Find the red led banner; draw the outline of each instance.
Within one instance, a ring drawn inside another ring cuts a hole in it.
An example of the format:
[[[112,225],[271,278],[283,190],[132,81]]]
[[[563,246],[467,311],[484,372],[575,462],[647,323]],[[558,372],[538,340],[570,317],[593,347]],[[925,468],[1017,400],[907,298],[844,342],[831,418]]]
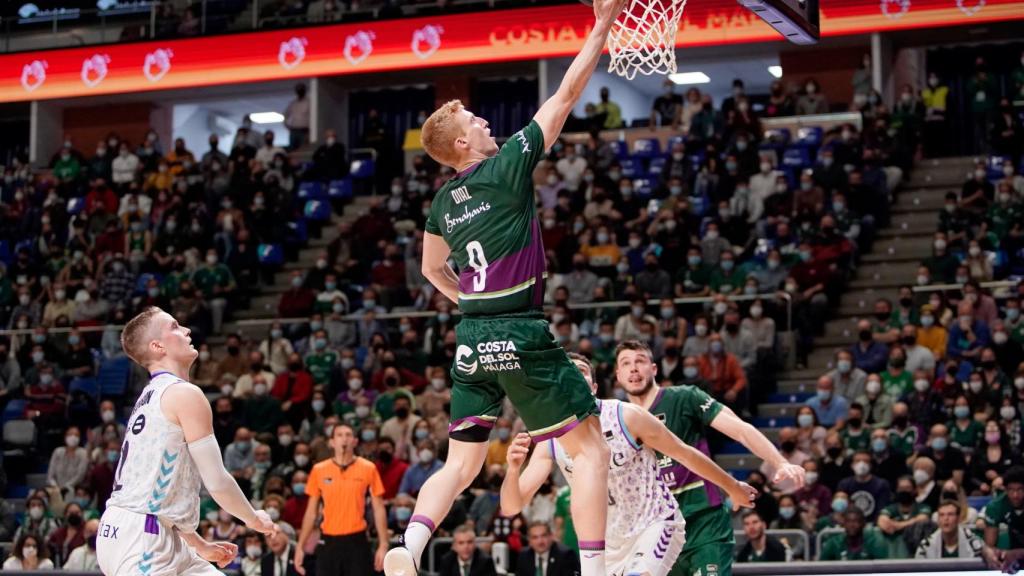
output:
[[[559,6],[483,12],[426,18],[403,19],[196,38],[0,55],[0,102],[120,93],[319,76],[567,56],[579,50],[592,22],[592,13],[580,3]],[[1024,0],[822,0],[821,29],[824,37],[871,32],[971,24],[1024,19]],[[777,33],[733,0],[690,0],[677,37],[677,46],[689,46],[781,40]]]

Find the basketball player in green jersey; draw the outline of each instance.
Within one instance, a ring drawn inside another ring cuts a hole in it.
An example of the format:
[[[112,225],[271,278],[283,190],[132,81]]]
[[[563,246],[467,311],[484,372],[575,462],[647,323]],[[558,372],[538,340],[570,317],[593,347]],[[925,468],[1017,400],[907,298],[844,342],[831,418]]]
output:
[[[620,343],[616,350],[615,380],[626,392],[630,402],[642,406],[663,421],[668,429],[684,442],[710,456],[706,431],[709,426],[741,443],[770,465],[775,472],[773,482],[787,489],[796,489],[804,485],[804,468],[789,463],[770,441],[759,431],[701,389],[691,386],[659,387],[655,382],[657,368],[647,344],[632,340]],[[671,459],[661,455],[659,462],[661,478],[671,489],[677,500],[686,524],[686,543],[669,576],[730,576],[735,542],[729,513],[718,488]]]
[[[500,149],[490,134],[487,121],[467,110],[459,101],[447,102],[424,122],[421,138],[425,151],[438,163],[454,168],[457,174],[439,189],[433,200],[424,233],[422,267],[425,277],[460,308],[463,318],[456,330],[456,355],[451,374],[453,384],[448,458],[442,469],[427,481],[420,492],[401,547],[390,550],[383,563],[386,576],[415,576],[423,550],[436,526],[446,516],[456,496],[465,490],[480,471],[487,452],[487,441],[506,394],[513,403],[535,442],[558,437],[563,448],[569,453],[582,480],[572,485],[571,509],[579,539],[582,576],[605,576],[604,539],[607,510],[608,447],[602,436],[597,405],[584,378],[552,336],[542,312],[546,261],[536,209],[532,173],[546,151],[555,141],[593,73],[613,23],[625,5],[625,0],[594,0],[595,22],[578,56],[574,59],[556,93],[540,107],[530,124],[510,137]],[[457,263],[457,274],[448,263],[449,256]]]

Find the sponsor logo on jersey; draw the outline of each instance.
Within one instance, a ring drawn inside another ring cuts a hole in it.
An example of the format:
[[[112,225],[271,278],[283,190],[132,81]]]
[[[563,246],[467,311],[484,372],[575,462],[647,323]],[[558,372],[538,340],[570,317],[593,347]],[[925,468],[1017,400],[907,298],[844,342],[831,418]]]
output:
[[[707,412],[713,405],[715,401],[714,398],[708,398],[708,400],[700,407],[702,412]]]
[[[498,340],[478,343],[475,351],[466,345],[460,345],[456,351],[456,368],[465,374],[470,375],[476,372],[478,368],[482,368],[485,372],[497,372],[517,370],[522,370],[516,346],[512,341]],[[475,352],[477,358],[471,362],[469,362]]]
[[[530,149],[528,140],[523,131],[519,131],[511,137],[517,139],[521,143],[522,147],[522,153],[524,154],[529,153]]]
[[[469,194],[467,186],[461,186],[451,190],[450,193],[453,200],[457,205],[472,199],[471,195]]]
[[[456,352],[456,356],[455,360],[457,369],[462,372],[468,375],[472,375],[477,371],[478,365],[477,360],[470,363],[464,360],[471,357],[473,353],[472,349],[468,346],[464,345],[459,345]]]
[[[477,216],[491,209],[491,204],[484,202],[471,210],[468,206],[464,206],[463,214],[452,217],[449,212],[444,215],[447,231],[450,234],[457,225],[470,221]]]

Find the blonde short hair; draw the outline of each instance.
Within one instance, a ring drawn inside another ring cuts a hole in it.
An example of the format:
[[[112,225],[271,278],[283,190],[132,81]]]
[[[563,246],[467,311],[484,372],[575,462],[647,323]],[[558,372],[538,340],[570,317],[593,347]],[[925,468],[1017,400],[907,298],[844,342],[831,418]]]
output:
[[[460,100],[451,100],[440,107],[424,122],[421,132],[421,144],[429,156],[440,164],[452,167],[457,167],[459,157],[454,146],[454,141],[465,134],[459,120],[459,113],[463,106]]]
[[[137,363],[145,367],[148,358],[149,332],[152,318],[163,311],[157,307],[148,307],[129,321],[125,326],[121,335],[121,345],[127,356]]]

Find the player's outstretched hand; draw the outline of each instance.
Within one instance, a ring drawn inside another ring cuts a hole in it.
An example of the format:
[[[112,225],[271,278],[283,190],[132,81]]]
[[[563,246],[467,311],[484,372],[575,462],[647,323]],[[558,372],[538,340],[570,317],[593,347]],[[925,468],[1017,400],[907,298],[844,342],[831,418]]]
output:
[[[758,495],[758,491],[748,484],[741,481],[735,484],[729,491],[728,495],[733,504],[733,511],[737,511],[741,508],[754,508],[754,501]]]
[[[205,542],[196,548],[196,552],[202,559],[215,564],[220,568],[224,568],[230,564],[236,557],[238,553],[238,545],[228,542]]]
[[[626,0],[593,0],[593,8],[597,22],[612,23],[624,9],[626,4]]]
[[[267,513],[263,509],[256,512],[255,522],[246,525],[247,527],[255,531],[263,534],[267,536],[271,536],[275,535],[278,529],[276,524],[272,521]]]
[[[507,463],[510,468],[517,469],[521,468],[528,455],[531,442],[530,434],[524,433],[519,433],[511,442],[507,450]]]
[[[797,490],[804,487],[805,483],[805,472],[804,468],[787,462],[778,468],[773,478],[772,483],[776,485],[784,485],[786,490]]]

